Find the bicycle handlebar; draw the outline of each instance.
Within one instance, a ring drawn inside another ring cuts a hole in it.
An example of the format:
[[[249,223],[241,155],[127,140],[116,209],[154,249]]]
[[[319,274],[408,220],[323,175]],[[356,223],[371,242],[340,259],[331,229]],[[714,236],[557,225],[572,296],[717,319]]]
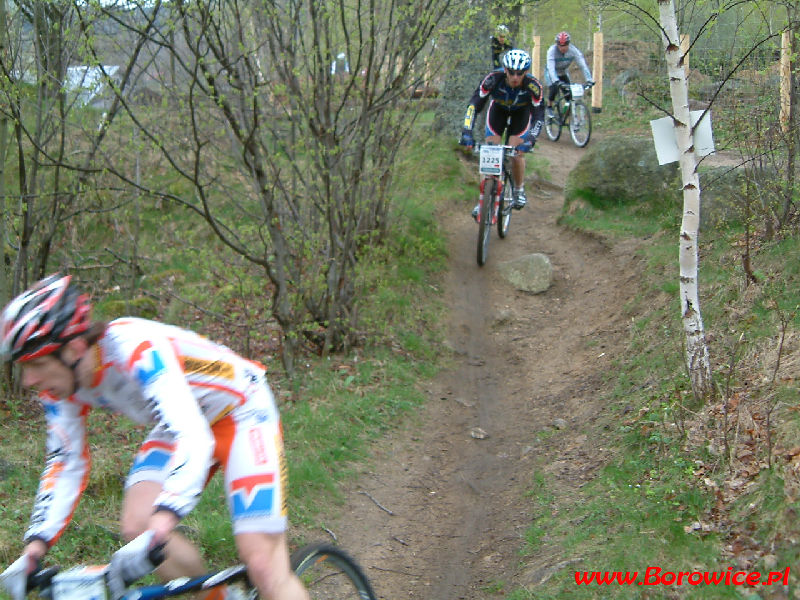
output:
[[[48,566],[50,567],[39,568],[27,576],[26,585],[26,595],[33,591],[38,590],[43,593],[47,591],[52,585],[52,580],[61,570],[61,566]],[[166,559],[165,548],[165,543],[161,543],[149,550],[148,554],[148,558],[153,565],[157,567]],[[134,581],[125,581],[126,585],[130,585]]]

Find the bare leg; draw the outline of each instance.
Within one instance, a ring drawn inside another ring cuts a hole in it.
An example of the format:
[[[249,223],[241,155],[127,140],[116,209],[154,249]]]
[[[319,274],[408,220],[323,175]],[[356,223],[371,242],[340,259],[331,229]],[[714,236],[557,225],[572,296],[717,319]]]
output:
[[[241,533],[235,536],[238,550],[241,559],[247,567],[250,580],[256,585],[262,600],[309,600],[309,596],[299,579],[291,569],[288,548],[285,534]]]
[[[135,484],[126,490],[123,504],[120,529],[123,539],[127,542],[144,532],[147,526],[147,522],[153,511],[153,503],[162,490],[160,483],[144,481]],[[205,565],[199,551],[192,543],[179,533],[173,532],[170,536],[165,551],[167,558],[156,570],[157,575],[165,581],[179,577],[200,575],[206,572]]]

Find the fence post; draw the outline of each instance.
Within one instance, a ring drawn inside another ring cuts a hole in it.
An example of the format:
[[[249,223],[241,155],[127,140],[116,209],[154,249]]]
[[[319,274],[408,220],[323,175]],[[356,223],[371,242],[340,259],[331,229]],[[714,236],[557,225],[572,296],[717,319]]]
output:
[[[593,56],[593,74],[595,82],[592,93],[592,112],[600,113],[602,109],[603,83],[603,68],[604,52],[603,33],[599,31],[594,33],[593,41],[594,45]]]
[[[790,122],[791,98],[791,32],[787,30],[783,32],[782,37],[780,64],[780,113],[779,120],[781,129],[785,134],[788,130]]]
[[[532,39],[531,60],[532,58],[531,70],[531,74],[535,77],[541,81],[540,60],[540,35],[534,35]]]

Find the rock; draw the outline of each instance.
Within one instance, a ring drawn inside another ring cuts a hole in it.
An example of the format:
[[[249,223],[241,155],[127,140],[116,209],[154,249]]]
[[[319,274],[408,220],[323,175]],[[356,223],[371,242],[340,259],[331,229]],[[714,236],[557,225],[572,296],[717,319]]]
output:
[[[582,158],[568,176],[565,188],[564,213],[571,213],[570,204],[584,202],[595,208],[602,209],[610,206],[650,202],[671,203],[679,210],[681,205],[679,169],[677,162],[659,166],[653,140],[649,137],[635,138],[619,136],[610,136],[590,145]]]
[[[566,420],[562,418],[556,418],[553,422],[553,427],[559,430],[567,429],[568,425],[568,424]]]
[[[534,253],[503,262],[498,265],[498,272],[517,289],[534,293],[540,293],[546,291],[552,285],[552,266],[548,257],[544,254]]]

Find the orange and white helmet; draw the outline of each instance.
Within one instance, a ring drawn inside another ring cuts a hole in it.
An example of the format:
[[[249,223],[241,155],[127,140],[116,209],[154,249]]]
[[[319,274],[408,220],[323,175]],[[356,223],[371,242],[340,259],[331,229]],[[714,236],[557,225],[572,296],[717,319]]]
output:
[[[91,306],[86,295],[70,284],[71,277],[54,274],[40,281],[10,302],[3,311],[0,327],[2,338],[0,345],[0,356],[5,361],[25,361],[55,352],[70,340],[88,330],[90,323]]]

